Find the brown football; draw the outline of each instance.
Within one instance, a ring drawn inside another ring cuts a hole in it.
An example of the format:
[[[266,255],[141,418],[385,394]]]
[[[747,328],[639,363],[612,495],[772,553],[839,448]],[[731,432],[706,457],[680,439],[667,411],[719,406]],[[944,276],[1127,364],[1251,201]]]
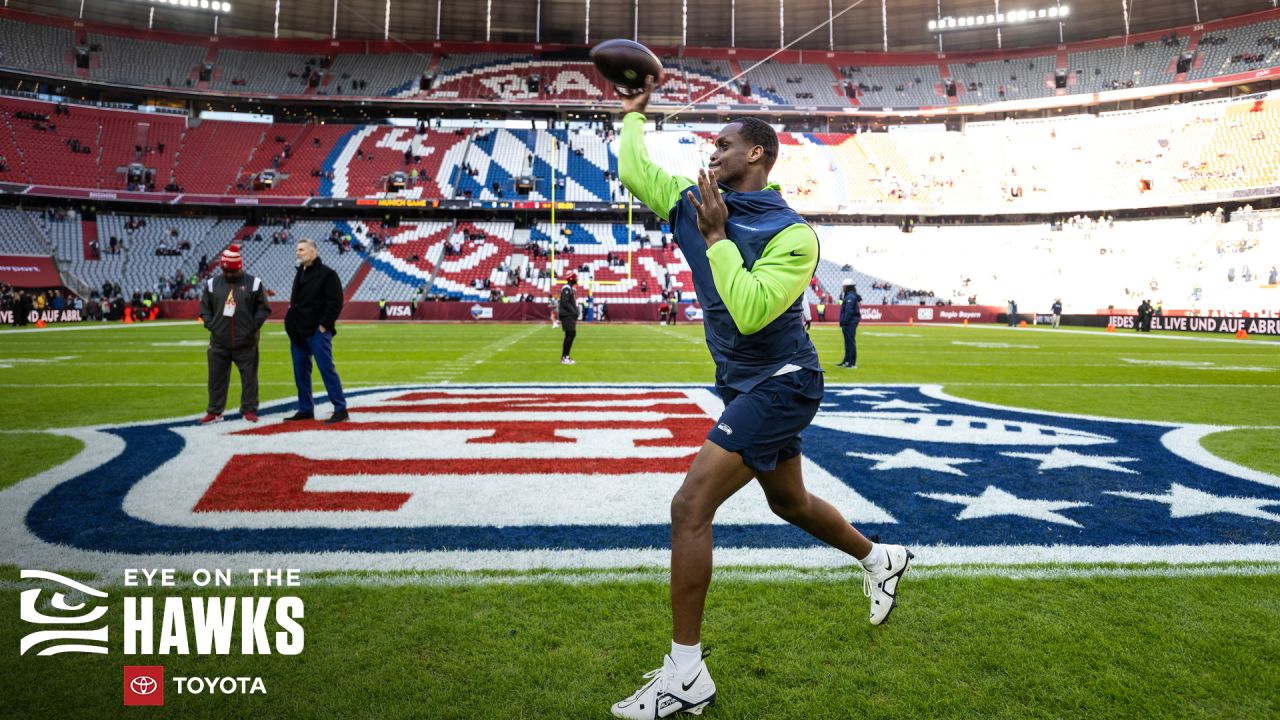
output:
[[[658,57],[644,45],[626,39],[611,39],[598,44],[591,49],[590,58],[603,77],[614,85],[630,90],[643,89],[646,75],[654,75],[656,84],[660,84],[663,74],[662,64]]]

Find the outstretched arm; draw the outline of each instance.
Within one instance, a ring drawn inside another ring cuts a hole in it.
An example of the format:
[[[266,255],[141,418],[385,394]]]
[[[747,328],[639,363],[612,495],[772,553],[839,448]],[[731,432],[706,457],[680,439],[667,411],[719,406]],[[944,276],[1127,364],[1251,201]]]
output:
[[[619,179],[640,201],[665,220],[669,219],[670,211],[679,201],[681,191],[695,183],[691,180],[670,174],[650,160],[644,137],[645,110],[650,95],[654,87],[654,79],[649,75],[644,90],[630,96],[619,93],[625,113],[620,141],[619,162]]]

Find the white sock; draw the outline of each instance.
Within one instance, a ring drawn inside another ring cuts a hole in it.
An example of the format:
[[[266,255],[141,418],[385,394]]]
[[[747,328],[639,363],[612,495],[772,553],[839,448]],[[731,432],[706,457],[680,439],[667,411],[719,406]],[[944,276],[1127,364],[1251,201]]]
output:
[[[864,568],[869,571],[875,571],[883,568],[887,561],[886,552],[881,544],[874,543],[870,552],[866,557],[860,560]]]
[[[698,666],[702,657],[702,651],[700,642],[693,645],[683,645],[672,640],[671,657],[676,667],[676,673],[678,677],[683,677],[693,672]]]

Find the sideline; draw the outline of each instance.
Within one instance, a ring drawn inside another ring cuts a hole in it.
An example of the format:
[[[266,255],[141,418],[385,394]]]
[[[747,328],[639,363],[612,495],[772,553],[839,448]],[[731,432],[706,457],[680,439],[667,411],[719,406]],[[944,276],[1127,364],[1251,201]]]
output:
[[[30,327],[0,330],[0,337],[15,334],[65,332],[78,331],[109,330],[118,330],[126,328],[147,327],[168,327],[193,326],[195,321],[167,320],[153,320],[144,322],[136,322],[127,324],[116,322],[107,322],[85,321],[93,324],[87,324],[67,326],[51,326],[43,328]]]

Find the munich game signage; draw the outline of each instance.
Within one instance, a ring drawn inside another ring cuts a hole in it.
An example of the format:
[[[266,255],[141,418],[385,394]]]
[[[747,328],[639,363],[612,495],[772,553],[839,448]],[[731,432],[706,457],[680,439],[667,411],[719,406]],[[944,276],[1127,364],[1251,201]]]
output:
[[[1276,318],[1210,317],[1170,316],[1162,316],[1152,318],[1152,330],[1185,331],[1232,335],[1242,329],[1251,335],[1259,335],[1280,336],[1280,319]],[[1108,318],[1115,327],[1123,329],[1133,329],[1137,320],[1134,316],[1125,315]]]
[[[9,564],[113,574],[129,567],[201,568],[298,567],[303,571],[664,566],[669,560],[669,502],[723,405],[709,388],[694,386],[521,386],[395,387],[351,393],[349,423],[281,422],[292,404],[263,408],[261,424],[230,421],[200,428],[192,419],[53,431],[82,440],[86,448],[72,461],[0,492],[0,542]],[[1116,420],[1028,411],[955,399],[934,386],[830,386],[821,410],[803,438],[806,483],[864,531],[911,545],[923,564],[980,563],[1200,562],[1273,559],[1280,546],[1280,478],[1218,459],[1201,448],[1199,439],[1221,427]],[[751,483],[722,507],[716,518],[717,561],[725,564],[839,566],[851,561],[771,514],[759,486]]]
[[[42,320],[46,323],[82,322],[83,318],[81,311],[76,309],[65,309],[61,310],[47,309],[43,311],[32,310],[27,317],[30,325]],[[0,325],[10,325],[14,323],[14,310],[1,310],[0,315]]]
[[[966,322],[979,323],[990,323],[996,321],[998,308],[983,306],[894,305],[873,305],[863,304],[861,308],[862,312],[862,323],[934,323],[961,324]],[[838,317],[839,305],[834,305],[835,309]],[[833,318],[828,308],[828,319]]]

